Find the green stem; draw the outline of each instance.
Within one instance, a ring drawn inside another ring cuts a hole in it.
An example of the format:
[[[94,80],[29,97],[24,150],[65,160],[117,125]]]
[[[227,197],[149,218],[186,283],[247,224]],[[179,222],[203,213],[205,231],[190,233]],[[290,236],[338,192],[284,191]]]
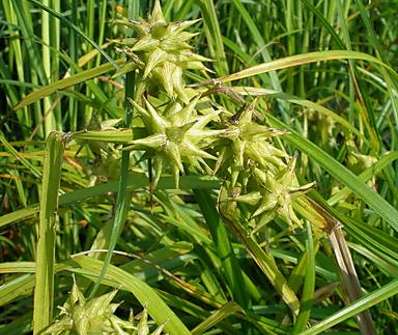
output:
[[[53,314],[54,278],[55,244],[55,228],[57,220],[58,197],[61,175],[61,169],[63,157],[64,141],[62,133],[53,131],[49,134],[47,142],[47,147],[44,165],[43,180],[40,205],[40,216],[38,234],[36,269],[36,285],[34,295],[33,328],[33,333],[38,334],[51,323]]]

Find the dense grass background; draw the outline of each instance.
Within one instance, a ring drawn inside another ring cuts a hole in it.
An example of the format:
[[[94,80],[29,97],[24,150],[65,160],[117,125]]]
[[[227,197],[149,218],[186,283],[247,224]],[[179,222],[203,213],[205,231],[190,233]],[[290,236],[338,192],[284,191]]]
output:
[[[340,225],[344,233],[319,229],[313,221],[294,231],[282,220],[275,220],[253,239],[243,240],[222,221],[215,207],[217,179],[204,180],[189,176],[181,178],[181,190],[174,190],[169,177],[165,176],[155,193],[149,192],[145,164],[134,155],[129,171],[131,175],[127,182],[133,195],[123,230],[115,249],[123,253],[115,256],[106,284],[117,287],[134,282],[132,274],[141,281],[121,291],[115,300],[124,301],[118,311],[122,317],[128,315],[129,307],[139,311],[143,300],[155,321],[163,313],[172,319],[167,309],[157,301],[159,295],[192,333],[259,334],[315,333],[354,334],[359,333],[356,315],[369,307],[378,333],[397,334],[398,248],[396,233],[398,226],[398,179],[396,161],[398,154],[397,45],[398,29],[396,17],[398,1],[315,1],[165,0],[162,4],[165,16],[170,21],[203,18],[190,30],[199,33],[195,40],[197,52],[214,60],[208,66],[215,72],[211,77],[222,77],[259,64],[272,64],[238,75],[233,85],[252,87],[252,94],[267,89],[260,107],[270,125],[293,130],[279,145],[290,153],[298,155],[297,174],[300,181],[317,181],[317,187],[308,197],[323,207],[322,219]],[[121,57],[114,51],[112,40],[121,36],[121,28],[112,24],[118,12],[136,18],[145,17],[153,5],[153,1],[3,0],[0,7],[0,229],[0,274],[0,334],[30,333],[33,308],[40,309],[39,301],[32,300],[36,253],[36,231],[42,187],[48,174],[44,168],[45,140],[52,129],[67,132],[110,127],[113,119],[124,118],[126,93],[124,77],[113,78],[110,71],[63,89],[53,85],[58,80],[89,70],[99,74],[98,66]],[[70,262],[72,255],[94,249],[109,248],[113,218],[120,208],[117,194],[121,155],[113,146],[97,143],[81,147],[73,142],[65,148],[61,175],[59,220],[55,234],[56,277],[53,304],[62,306],[72,286],[72,272],[79,273],[78,286],[90,293],[91,281],[98,275],[103,254],[95,253],[93,262],[81,255]],[[294,321],[287,305],[267,279],[260,264],[274,262],[300,300],[302,315]],[[344,267],[350,258],[344,254],[348,245],[364,296],[347,308],[352,299],[344,287]],[[33,95],[29,105],[24,97],[49,84],[51,94]],[[190,72],[187,77],[193,82],[204,80],[203,73]],[[180,321],[176,318],[168,331],[177,335]],[[237,273],[241,274],[242,283],[233,282]],[[155,290],[142,286],[144,281]]]

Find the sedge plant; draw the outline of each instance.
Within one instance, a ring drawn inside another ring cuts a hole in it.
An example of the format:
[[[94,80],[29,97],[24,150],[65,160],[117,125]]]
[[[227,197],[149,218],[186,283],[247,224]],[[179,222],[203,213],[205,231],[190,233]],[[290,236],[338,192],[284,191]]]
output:
[[[172,1],[124,2],[68,0],[68,6],[58,1],[27,0],[16,2],[4,0],[1,6],[10,43],[0,54],[0,78],[14,122],[1,115],[1,185],[7,185],[1,202],[6,214],[0,217],[4,246],[0,259],[13,260],[0,264],[5,283],[0,286],[0,313],[6,322],[0,325],[0,333],[71,334],[198,334],[211,333],[240,334],[320,334],[333,327],[344,333],[376,334],[381,328],[387,332],[396,326],[394,309],[398,256],[394,233],[398,226],[394,162],[396,158],[396,76],[391,55],[383,51],[367,11],[374,9],[358,0],[350,2],[283,1],[283,5],[259,2]],[[350,32],[353,19],[364,25],[356,40]],[[66,30],[68,34],[68,53],[60,52]],[[388,28],[382,27],[384,39],[391,39]],[[13,311],[25,311],[20,318],[13,317]],[[264,25],[264,16],[276,21]],[[143,312],[134,317],[132,307]],[[33,19],[40,9],[40,23]],[[25,57],[31,66],[22,66]],[[101,56],[109,62],[100,65]],[[56,317],[53,306],[60,306]]]

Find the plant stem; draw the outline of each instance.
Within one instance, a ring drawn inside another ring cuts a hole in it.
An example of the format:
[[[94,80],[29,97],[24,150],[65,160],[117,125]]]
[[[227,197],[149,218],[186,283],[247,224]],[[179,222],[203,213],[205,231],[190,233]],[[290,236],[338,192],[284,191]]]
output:
[[[40,205],[40,216],[38,234],[36,270],[36,285],[34,295],[33,330],[33,334],[38,334],[51,323],[53,314],[54,278],[55,242],[55,228],[57,220],[58,194],[60,183],[64,144],[62,133],[54,131],[49,134],[44,165],[43,180]]]

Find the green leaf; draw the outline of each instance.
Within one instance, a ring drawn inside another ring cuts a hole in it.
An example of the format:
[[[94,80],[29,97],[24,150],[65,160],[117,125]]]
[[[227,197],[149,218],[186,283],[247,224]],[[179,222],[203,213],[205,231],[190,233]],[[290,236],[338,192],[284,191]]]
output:
[[[118,182],[106,182],[88,188],[80,189],[60,195],[59,200],[59,205],[64,206],[75,202],[84,201],[90,198],[108,193],[109,192],[116,192],[118,189]],[[220,182],[217,178],[196,176],[181,176],[180,181],[180,189],[185,190],[189,190],[193,188],[198,189],[215,189],[219,187]],[[16,222],[28,219],[36,215],[39,211],[38,205],[32,205],[31,207],[20,209],[4,215],[0,217],[0,228]],[[127,182],[127,186],[129,190],[149,187],[150,183],[149,178],[143,174],[135,173],[130,173]],[[157,188],[160,189],[175,189],[175,182],[173,177],[164,176],[160,178]]]
[[[307,330],[301,333],[301,335],[313,335],[322,333],[326,330],[364,311],[397,294],[398,294],[398,279],[396,279],[376,290],[371,293],[365,295],[350,305],[342,309],[336,313],[329,317],[321,321],[314,326]]]
[[[92,79],[110,71],[115,69],[111,63],[107,63],[91,69],[84,71],[78,73],[69,77],[59,80],[53,83],[38,89],[29,94],[20,101],[13,109],[17,110],[33,103],[56,92],[67,88],[85,81]],[[121,65],[125,62],[122,60],[117,60],[115,64]]]
[[[42,3],[36,0],[27,0],[29,1],[60,20],[61,22],[72,29],[77,33],[85,40],[101,53],[105,58],[107,61],[111,63],[113,67],[117,68],[117,64],[113,61],[111,57],[106,54],[97,44],[96,42],[91,39],[79,29],[80,28],[65,18],[64,16],[50,8],[46,6]]]
[[[313,52],[291,56],[253,66],[238,72],[218,78],[216,81],[225,82],[229,82],[250,77],[264,73],[306,64],[314,63],[323,61],[338,60],[346,60],[353,59],[362,60],[380,65],[384,67],[397,77],[397,73],[393,69],[376,58],[365,53],[346,50],[333,50],[331,51],[323,51]]]
[[[200,335],[202,334],[209,329],[217,324],[221,321],[229,316],[241,311],[241,307],[235,303],[231,302],[226,304],[223,307],[218,310],[214,312],[205,320],[194,328],[191,332],[192,335]]]
[[[55,233],[55,227],[57,219],[58,195],[60,184],[64,144],[64,140],[62,133],[53,131],[49,135],[47,141],[46,153],[43,170],[43,180],[40,204],[40,217],[38,234],[36,273],[36,285],[34,294],[33,333],[38,334],[51,323],[53,314],[54,284]]]
[[[195,189],[194,194],[209,228],[215,245],[217,249],[217,254],[220,258],[223,265],[223,270],[224,272],[232,293],[237,302],[243,306],[247,306],[248,302],[248,296],[243,278],[242,270],[240,267],[233,250],[232,245],[229,239],[226,228],[221,219],[215,207],[215,203],[206,191]]]

